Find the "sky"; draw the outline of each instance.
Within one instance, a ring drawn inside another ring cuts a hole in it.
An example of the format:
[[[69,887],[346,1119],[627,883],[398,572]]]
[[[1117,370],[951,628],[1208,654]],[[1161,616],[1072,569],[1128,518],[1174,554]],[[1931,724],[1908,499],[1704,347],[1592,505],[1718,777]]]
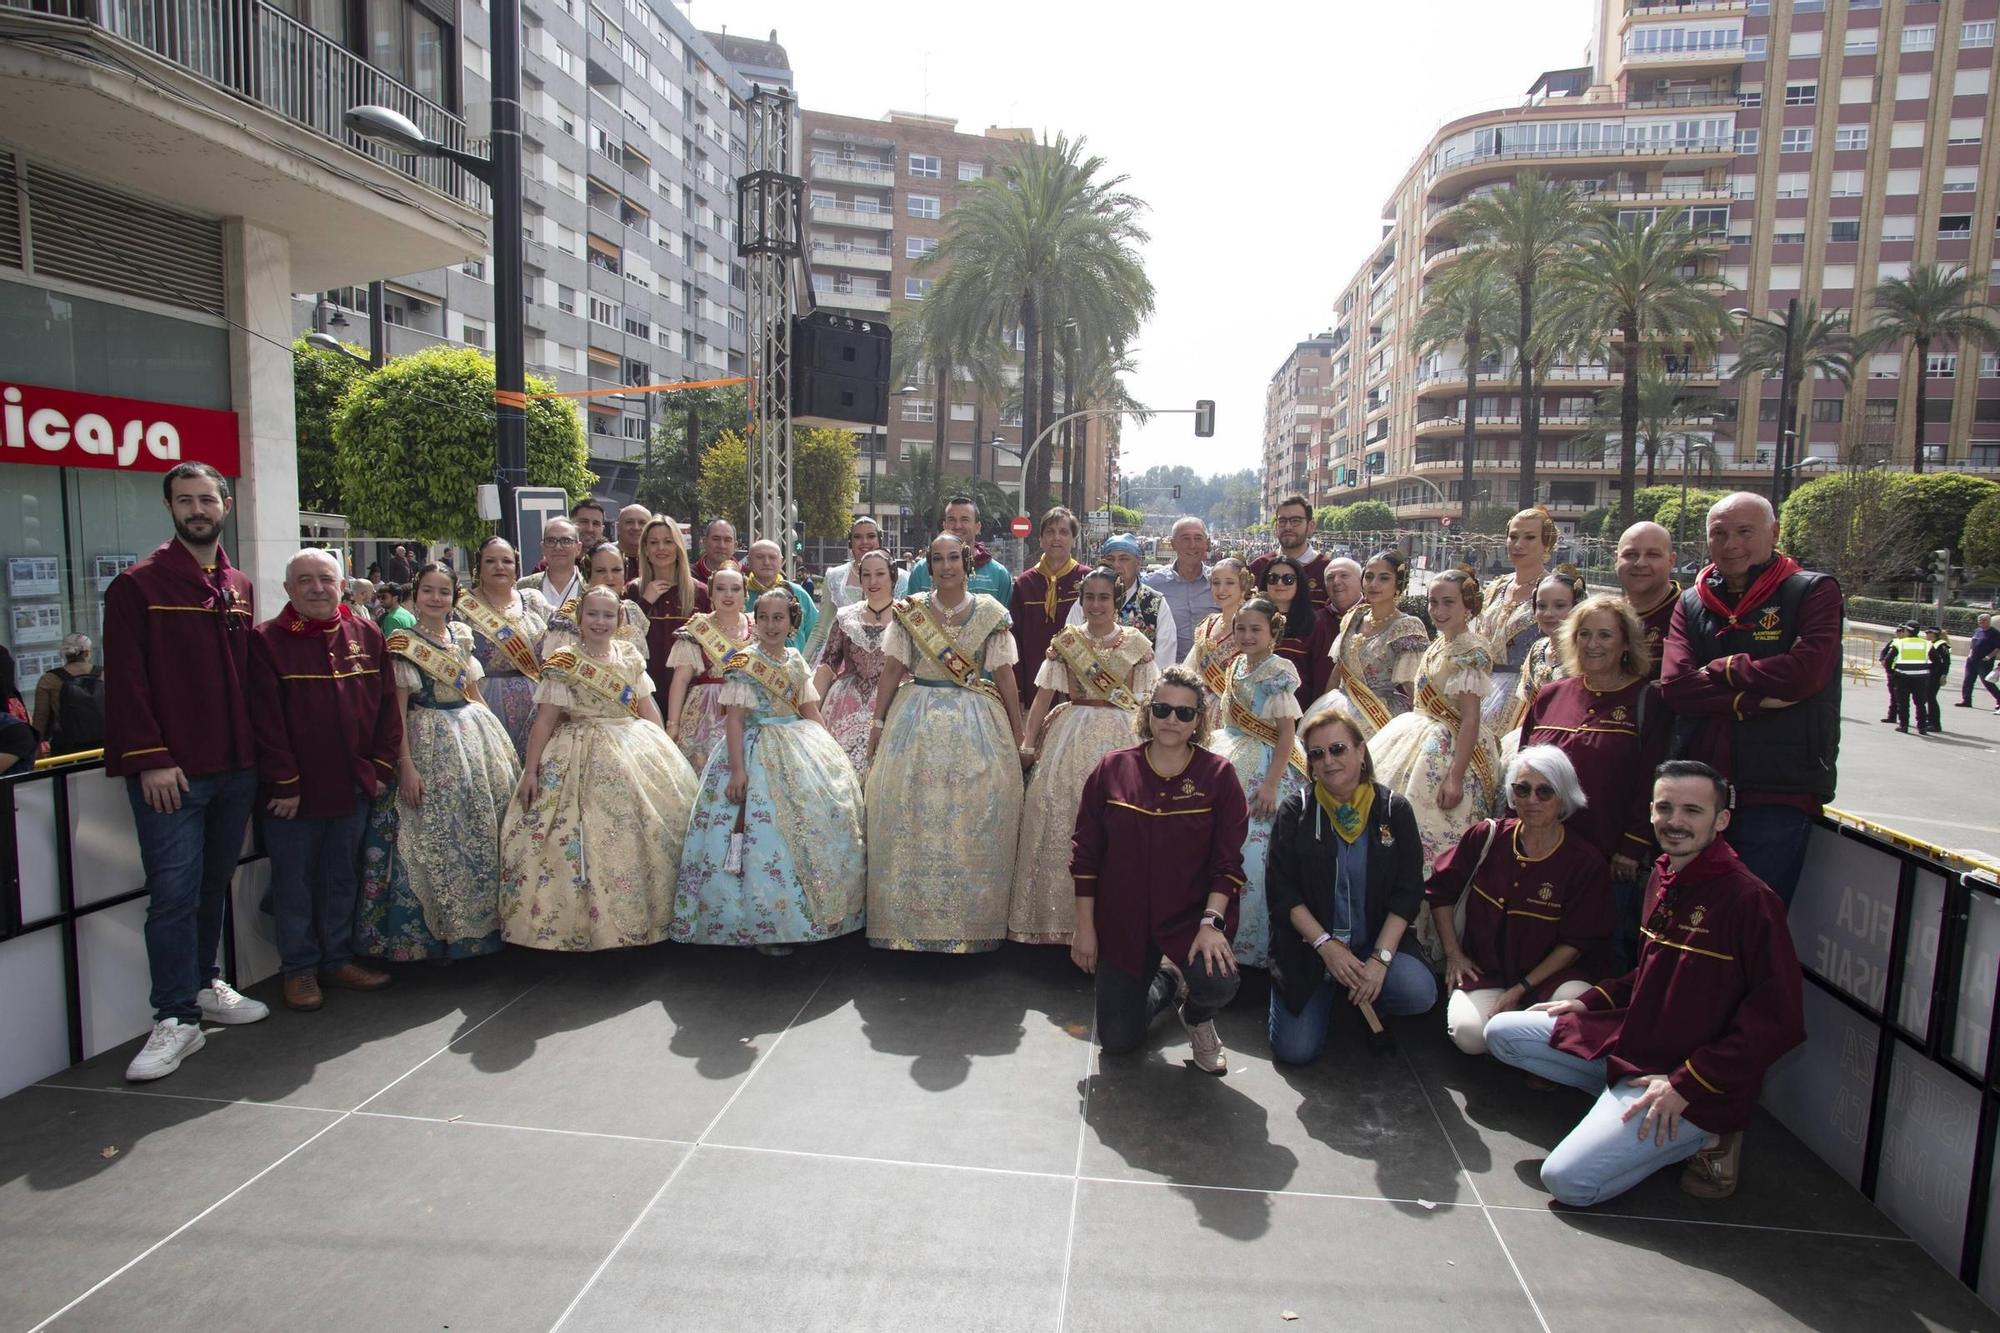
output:
[[[1295,343],[1329,326],[1334,295],[1380,239],[1382,205],[1440,122],[1489,107],[1517,105],[1541,71],[1583,63],[1593,9],[1591,0],[1414,0],[1145,7],[1099,0],[1015,0],[1002,6],[954,0],[872,0],[866,7],[803,0],[697,0],[684,7],[697,26],[763,38],[774,27],[792,62],[805,108],[874,118],[896,109],[957,118],[959,132],[978,133],[995,124],[1082,136],[1150,207],[1144,257],[1158,306],[1139,343],[1134,396],[1153,406],[1191,407],[1197,397],[1217,401],[1216,438],[1195,439],[1190,416],[1167,416],[1126,432],[1121,467],[1128,477],[1156,464],[1187,465],[1204,474],[1260,467],[1265,387]]]

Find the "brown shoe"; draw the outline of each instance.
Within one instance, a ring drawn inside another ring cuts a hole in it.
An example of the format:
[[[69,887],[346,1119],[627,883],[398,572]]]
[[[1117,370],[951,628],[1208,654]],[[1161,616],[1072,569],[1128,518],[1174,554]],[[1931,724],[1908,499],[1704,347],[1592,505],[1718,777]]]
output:
[[[368,991],[378,990],[390,985],[393,979],[389,973],[367,967],[358,963],[350,961],[335,971],[322,974],[320,980],[324,985],[339,988]]]
[[[1721,1135],[1717,1143],[1702,1150],[1689,1159],[1680,1179],[1680,1186],[1683,1191],[1697,1198],[1716,1200],[1730,1197],[1736,1189],[1740,1174],[1742,1135],[1740,1130]]]
[[[282,984],[282,1001],[287,1008],[303,1012],[317,1011],[322,1007],[324,1000],[319,980],[313,973],[284,977]]]

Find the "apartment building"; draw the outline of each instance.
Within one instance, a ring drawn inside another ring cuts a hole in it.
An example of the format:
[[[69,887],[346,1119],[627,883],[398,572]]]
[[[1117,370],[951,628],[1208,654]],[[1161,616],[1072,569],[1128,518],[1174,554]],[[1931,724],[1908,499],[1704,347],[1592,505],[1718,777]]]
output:
[[[742,102],[755,80],[791,86],[789,60],[774,31],[769,42],[700,32],[671,0],[522,0],[526,338],[527,369],[571,390],[742,374],[748,362],[744,270],[736,254],[735,180],[747,167]],[[494,335],[490,258],[403,276],[383,284],[388,356],[401,355],[440,341],[490,349]],[[661,400],[655,395],[612,395],[584,400],[593,471],[606,498],[629,500]],[[445,33],[461,61],[449,72],[476,133],[486,125],[491,56],[482,6],[443,5],[466,14],[464,29]],[[325,328],[357,343],[366,341],[368,288],[351,285],[295,298],[294,329]],[[338,21],[345,5],[305,6]]]
[[[1267,385],[1263,465],[1265,509],[1270,513],[1287,493],[1312,494],[1312,478],[1321,470],[1328,442],[1338,440],[1344,427],[1345,408],[1336,409],[1332,400],[1335,368],[1345,350],[1346,336],[1329,333],[1297,343]]]
[[[1995,32],[2000,0],[1713,0],[1676,4],[1600,0],[1591,66],[1553,71],[1534,82],[1525,103],[1456,119],[1433,135],[1388,199],[1381,240],[1335,297],[1333,335],[1351,355],[1333,369],[1332,412],[1345,422],[1308,469],[1308,490],[1325,501],[1385,498],[1405,524],[1425,528],[1458,509],[1463,412],[1475,414],[1475,501],[1520,505],[1520,400],[1512,354],[1495,347],[1482,356],[1473,403],[1457,353],[1420,357],[1410,338],[1425,284],[1466,253],[1453,208],[1530,170],[1567,182],[1627,217],[1684,208],[1731,287],[1725,303],[1766,315],[1796,296],[1849,312],[1865,328],[1872,285],[1927,261],[1961,265],[1992,282],[2000,203],[1993,145],[2000,141]],[[1808,385],[1802,477],[1853,450],[1892,466],[1909,467],[1912,414],[1926,419],[1926,467],[2000,475],[2000,348],[1963,353],[1936,350],[1919,374],[1897,350],[1869,357],[1846,388],[1827,380]],[[1600,392],[1620,374],[1619,348],[1603,363],[1551,365],[1542,377],[1537,496],[1566,523],[1615,500],[1616,458],[1582,446]],[[1777,381],[1730,380],[1734,357],[1727,345],[1714,364],[1668,363],[1690,390],[1720,396],[1727,410],[1694,425],[1713,445],[1719,471],[1731,486],[1768,489],[1777,424]],[[1660,466],[1677,477],[1678,456]]]

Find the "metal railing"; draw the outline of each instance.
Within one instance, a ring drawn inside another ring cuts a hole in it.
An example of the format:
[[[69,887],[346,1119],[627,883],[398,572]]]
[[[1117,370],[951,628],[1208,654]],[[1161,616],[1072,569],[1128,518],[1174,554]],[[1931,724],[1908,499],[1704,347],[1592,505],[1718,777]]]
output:
[[[370,157],[459,202],[481,207],[484,190],[464,169],[439,158],[411,158],[352,135],[344,127],[343,116],[351,107],[384,105],[408,117],[432,140],[459,151],[475,151],[460,117],[331,40],[261,0],[7,0],[0,0],[0,9],[88,25],[172,63],[218,87]]]

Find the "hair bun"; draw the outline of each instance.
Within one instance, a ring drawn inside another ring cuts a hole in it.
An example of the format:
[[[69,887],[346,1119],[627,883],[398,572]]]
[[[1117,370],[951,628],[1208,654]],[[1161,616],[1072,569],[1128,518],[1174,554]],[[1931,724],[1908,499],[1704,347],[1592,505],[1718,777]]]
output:
[[[1578,566],[1572,562],[1563,562],[1557,566],[1557,572],[1571,578],[1581,578],[1582,572]]]
[[[1468,562],[1460,561],[1453,565],[1452,569],[1457,572],[1470,576],[1476,577],[1477,572],[1474,566]]]

